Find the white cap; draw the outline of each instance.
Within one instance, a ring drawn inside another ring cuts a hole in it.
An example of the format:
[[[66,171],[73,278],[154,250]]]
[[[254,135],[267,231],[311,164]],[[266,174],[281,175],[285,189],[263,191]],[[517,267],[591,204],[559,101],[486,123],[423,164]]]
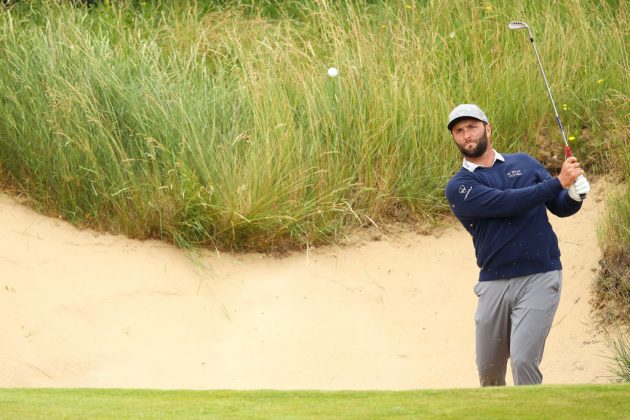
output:
[[[488,119],[484,112],[476,105],[472,104],[460,104],[452,110],[449,116],[448,130],[451,131],[454,124],[459,120],[465,118],[472,118],[488,123]]]

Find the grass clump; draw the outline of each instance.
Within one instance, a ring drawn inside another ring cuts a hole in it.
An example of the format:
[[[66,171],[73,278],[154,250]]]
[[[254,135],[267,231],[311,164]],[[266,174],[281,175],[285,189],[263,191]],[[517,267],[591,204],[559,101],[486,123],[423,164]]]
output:
[[[612,360],[613,359],[612,369],[611,369],[617,381],[622,382],[630,383],[630,334],[627,328],[623,329],[618,329],[616,333],[609,333],[609,339],[610,345],[613,350]]]

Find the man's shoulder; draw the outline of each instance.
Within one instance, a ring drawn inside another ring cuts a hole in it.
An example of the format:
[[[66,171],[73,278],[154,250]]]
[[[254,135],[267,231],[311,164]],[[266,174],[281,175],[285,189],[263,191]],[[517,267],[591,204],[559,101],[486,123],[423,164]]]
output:
[[[464,168],[460,168],[460,170],[454,175],[451,178],[447,183],[445,189],[447,198],[452,198],[452,194],[459,192],[463,188],[464,188],[474,180],[474,173]]]
[[[539,163],[535,158],[530,155],[526,153],[520,152],[516,153],[508,154],[502,154],[502,155],[505,159],[505,161],[509,163],[514,162],[526,162],[534,164],[539,164]]]
[[[461,180],[469,179],[473,177],[473,173],[470,171],[462,167],[453,175],[447,183],[447,187],[452,184],[457,182]]]

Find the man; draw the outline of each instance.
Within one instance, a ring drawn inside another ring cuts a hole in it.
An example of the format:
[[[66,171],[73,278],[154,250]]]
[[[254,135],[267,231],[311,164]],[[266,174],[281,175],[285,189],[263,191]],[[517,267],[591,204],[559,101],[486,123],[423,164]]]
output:
[[[492,128],[484,112],[477,105],[461,104],[449,114],[448,128],[457,146],[464,157],[463,166],[446,185],[446,195],[452,211],[472,237],[480,273],[474,290],[478,297],[476,316],[476,358],[481,386],[505,385],[507,359],[511,359],[514,383],[518,385],[542,383],[542,375],[539,369],[545,344],[559,301],[562,278],[562,269],[557,238],[548,220],[546,209],[561,217],[573,215],[581,208],[582,200],[590,190],[588,182],[582,175],[579,162],[573,157],[566,159],[558,176],[553,178],[539,162],[530,156],[522,153],[502,155],[493,149],[491,143]]]

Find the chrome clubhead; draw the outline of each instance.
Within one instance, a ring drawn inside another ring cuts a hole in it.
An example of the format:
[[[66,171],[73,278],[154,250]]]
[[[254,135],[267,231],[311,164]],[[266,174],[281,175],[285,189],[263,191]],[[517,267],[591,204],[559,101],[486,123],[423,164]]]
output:
[[[508,28],[512,30],[525,29],[527,29],[530,38],[533,38],[529,27],[527,23],[519,21],[512,21],[508,24]]]
[[[512,21],[508,24],[508,28],[511,29],[521,29],[525,28],[529,29],[529,26],[524,22],[516,21]]]

